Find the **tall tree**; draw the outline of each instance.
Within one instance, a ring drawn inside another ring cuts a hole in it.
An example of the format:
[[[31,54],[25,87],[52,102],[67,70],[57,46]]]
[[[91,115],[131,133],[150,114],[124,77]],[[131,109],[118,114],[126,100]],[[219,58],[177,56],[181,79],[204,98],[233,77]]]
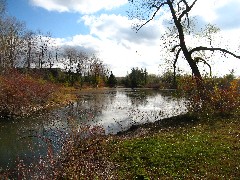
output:
[[[136,25],[137,32],[145,25],[154,19],[158,14],[162,10],[166,10],[170,12],[172,21],[169,23],[172,23],[176,33],[174,37],[175,40],[171,49],[171,52],[175,53],[175,57],[174,64],[175,66],[181,52],[189,65],[196,80],[198,88],[203,87],[203,79],[198,67],[198,62],[201,61],[207,64],[207,60],[202,57],[198,57],[198,52],[203,53],[207,51],[211,51],[214,52],[219,51],[225,54],[228,54],[240,59],[240,57],[233,53],[223,48],[218,47],[206,46],[202,46],[190,47],[186,42],[186,33],[189,33],[191,28],[191,21],[189,18],[189,14],[197,2],[197,0],[128,0],[133,6],[132,12],[130,15],[131,18],[136,18],[140,19],[142,23]]]
[[[41,69],[47,66],[46,63],[48,63],[49,59],[49,54],[52,49],[53,44],[52,39],[50,33],[44,34],[41,32],[39,30],[36,34],[35,38],[36,42],[35,46],[36,48],[35,55],[36,57],[35,62],[37,67]]]
[[[28,69],[30,69],[31,65],[32,62],[33,64],[34,55],[36,54],[37,46],[36,48],[37,43],[36,34],[32,31],[27,31],[25,34],[24,39],[24,43],[25,43],[24,47],[25,49],[24,48],[25,54],[25,63]]]
[[[113,75],[112,70],[108,79],[108,83],[109,87],[115,87],[117,84],[117,80],[115,76]]]
[[[100,58],[99,58],[95,55],[94,55],[90,58],[89,59],[89,65],[90,63],[89,70],[89,74],[92,78],[90,79],[92,79],[92,83],[97,87],[106,80],[107,79],[105,79],[109,72],[108,68],[104,64]]]
[[[23,42],[23,38],[25,31],[25,27],[24,23],[20,22],[16,18],[12,17],[4,17],[0,19],[0,67],[3,68],[12,68],[16,66],[20,63],[21,58],[20,57],[24,48],[23,47],[24,43]]]
[[[146,85],[147,81],[147,73],[148,75],[146,68],[144,71],[141,67],[141,69],[137,68],[133,68],[132,67],[131,72],[128,76],[127,74],[126,80],[126,84],[124,85],[129,86],[132,88],[140,87],[144,87]]]
[[[77,49],[73,47],[65,47],[63,54],[64,60],[65,69],[68,74],[68,79],[70,82],[72,86],[74,82],[74,74],[76,67],[75,67],[77,60]]]

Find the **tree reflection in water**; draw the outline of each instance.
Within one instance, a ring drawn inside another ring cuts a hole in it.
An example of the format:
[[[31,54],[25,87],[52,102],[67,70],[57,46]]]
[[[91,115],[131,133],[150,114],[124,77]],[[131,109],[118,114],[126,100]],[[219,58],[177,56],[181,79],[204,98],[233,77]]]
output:
[[[9,121],[0,121],[0,166],[6,167],[7,164],[14,166],[14,162],[19,156],[21,160],[25,155],[37,157],[46,155],[49,147],[47,142],[51,141],[53,153],[59,152],[65,139],[72,135],[71,132],[82,132],[81,136],[87,136],[95,131],[97,126],[98,126],[97,130],[103,130],[105,134],[116,134],[117,132],[126,130],[133,125],[160,120],[164,118],[177,115],[186,112],[186,108],[184,105],[185,100],[173,98],[169,93],[158,91],[139,89],[134,90],[130,89],[113,89],[101,90],[95,90],[83,91],[78,94],[78,101],[70,104],[66,107],[61,108],[49,111],[44,111],[27,118]],[[87,128],[89,128],[90,132],[87,132]]]

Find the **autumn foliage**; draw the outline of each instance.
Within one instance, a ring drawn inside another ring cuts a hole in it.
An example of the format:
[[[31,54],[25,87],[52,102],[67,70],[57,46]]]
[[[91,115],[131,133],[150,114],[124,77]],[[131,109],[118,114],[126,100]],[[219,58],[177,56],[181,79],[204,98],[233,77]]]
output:
[[[6,73],[0,77],[0,116],[17,116],[26,115],[32,112],[42,108],[44,106],[48,104],[48,100],[56,89],[56,86],[50,83],[44,81],[40,79],[33,78],[26,74],[22,74],[15,70],[11,70]]]
[[[179,87],[187,96],[189,100],[188,105],[190,111],[198,114],[210,116],[213,115],[217,115],[224,116],[233,114],[239,112],[240,102],[240,79],[232,79],[230,80],[225,78],[207,79],[204,80],[204,88],[201,93],[196,87],[195,80],[189,77],[185,77],[180,80]]]

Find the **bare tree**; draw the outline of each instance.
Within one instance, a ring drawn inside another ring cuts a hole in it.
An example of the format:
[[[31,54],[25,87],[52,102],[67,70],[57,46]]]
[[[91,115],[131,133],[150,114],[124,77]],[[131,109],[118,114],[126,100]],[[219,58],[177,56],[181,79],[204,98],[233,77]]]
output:
[[[36,43],[36,47],[37,49],[35,53],[36,53],[36,61],[38,68],[42,69],[44,64],[46,64],[48,61],[49,55],[49,51],[50,51],[52,47],[51,36],[49,33],[45,34],[44,35],[41,31],[37,32],[35,37]]]
[[[60,48],[58,46],[54,46],[51,50],[50,52],[49,50],[47,62],[49,65],[50,70],[53,66],[54,64],[55,63],[59,62],[59,54]]]
[[[12,17],[5,17],[0,20],[0,64],[1,68],[12,68],[17,66],[21,61],[21,56],[23,49],[23,38],[25,31],[25,24]]]
[[[64,48],[63,57],[63,63],[65,67],[65,71],[68,73],[68,79],[71,84],[72,86],[74,82],[74,73],[76,70],[77,57],[77,53],[78,53],[76,48],[75,47],[71,47],[69,46],[70,47],[66,47]]]
[[[36,55],[37,47],[37,40],[36,33],[32,31],[27,31],[24,36],[24,53],[25,51],[24,56],[25,56],[24,61],[25,59],[24,63],[25,65],[29,70],[31,67],[31,65],[34,61]]]
[[[136,18],[140,19],[142,23],[136,25],[137,32],[144,26],[155,18],[161,10],[167,10],[171,15],[172,20],[171,22],[176,33],[174,36],[175,40],[171,48],[171,52],[175,53],[174,68],[176,68],[175,66],[181,52],[188,63],[196,80],[198,88],[203,87],[203,80],[200,72],[198,66],[198,62],[202,61],[202,62],[207,64],[207,60],[202,57],[198,57],[198,53],[203,53],[209,51],[214,52],[218,51],[227,54],[231,55],[236,58],[240,58],[240,57],[233,53],[223,48],[218,47],[206,46],[202,46],[190,47],[186,42],[186,33],[188,33],[191,28],[191,21],[189,17],[189,14],[197,2],[197,0],[128,0],[133,6],[132,12],[130,15],[131,18]]]
[[[64,60],[63,62],[65,66],[65,70],[69,72],[73,72],[74,71],[74,67],[77,61],[77,53],[78,53],[76,49],[77,48],[71,47],[65,47],[64,50],[63,54]]]

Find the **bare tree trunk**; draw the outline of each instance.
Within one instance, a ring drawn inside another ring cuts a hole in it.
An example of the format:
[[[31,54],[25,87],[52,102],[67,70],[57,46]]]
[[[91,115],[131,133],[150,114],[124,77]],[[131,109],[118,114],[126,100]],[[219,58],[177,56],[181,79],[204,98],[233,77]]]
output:
[[[30,61],[31,57],[31,48],[29,44],[28,48],[28,52],[27,61],[27,68],[30,69],[30,65],[31,65]]]
[[[192,70],[192,72],[196,81],[197,85],[198,88],[202,89],[203,85],[203,80],[200,72],[196,63],[191,56],[191,54],[188,50],[185,42],[185,38],[184,34],[183,27],[180,20],[177,18],[176,13],[175,11],[172,3],[171,0],[168,0],[168,5],[170,9],[174,22],[178,31],[180,47],[181,47],[183,54],[189,65]]]

